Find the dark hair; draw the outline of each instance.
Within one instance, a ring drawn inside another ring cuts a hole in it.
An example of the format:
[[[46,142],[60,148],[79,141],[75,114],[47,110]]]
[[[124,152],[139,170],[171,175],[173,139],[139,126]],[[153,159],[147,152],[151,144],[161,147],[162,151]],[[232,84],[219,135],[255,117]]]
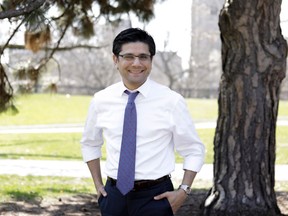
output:
[[[134,42],[142,42],[148,45],[149,47],[149,51],[151,56],[154,56],[156,48],[154,40],[151,35],[150,35],[145,31],[139,28],[129,28],[125,30],[124,30],[118,34],[115,38],[113,42],[113,46],[112,51],[114,54],[114,55],[118,56],[121,51],[122,47],[122,45],[127,43]]]

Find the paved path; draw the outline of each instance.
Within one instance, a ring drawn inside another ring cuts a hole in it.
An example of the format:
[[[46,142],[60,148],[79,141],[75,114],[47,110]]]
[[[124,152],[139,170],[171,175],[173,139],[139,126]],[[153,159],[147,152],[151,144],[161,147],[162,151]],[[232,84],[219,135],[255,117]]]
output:
[[[47,125],[33,125],[13,126],[0,126],[0,134],[16,134],[35,133],[82,133],[83,131],[83,125],[81,124],[49,124]],[[216,126],[216,122],[198,122],[194,124],[197,129],[211,128],[215,128]],[[287,124],[288,126],[288,122],[287,120]]]
[[[49,124],[47,125],[33,125],[13,126],[0,126],[0,134],[13,134],[32,133],[82,133],[83,131],[83,125],[81,124]],[[216,128],[216,119],[215,121],[205,122],[195,122],[195,125],[196,129],[201,129]],[[288,126],[288,120],[286,119],[280,119],[278,120],[277,121],[277,125],[280,126]]]
[[[14,174],[22,176],[30,175],[39,176],[56,176],[79,177],[91,177],[87,166],[84,162],[80,161],[60,161],[38,160],[27,160],[17,159],[19,160],[2,159],[0,162],[0,174]],[[213,164],[205,164],[197,175],[198,180],[212,180],[213,176]],[[276,181],[288,181],[288,165],[276,165],[275,177]],[[173,181],[177,182],[181,180],[183,175],[182,165],[176,163],[175,170],[172,174]],[[105,168],[105,162],[101,162],[102,170],[106,169]]]

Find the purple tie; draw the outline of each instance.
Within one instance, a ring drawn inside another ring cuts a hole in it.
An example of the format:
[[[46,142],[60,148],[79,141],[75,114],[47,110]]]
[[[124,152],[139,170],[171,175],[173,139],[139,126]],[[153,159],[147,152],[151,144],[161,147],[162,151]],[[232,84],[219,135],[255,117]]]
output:
[[[133,189],[134,185],[135,175],[135,167],[136,145],[137,118],[136,109],[134,101],[139,92],[130,93],[130,92],[126,90],[125,93],[129,95],[128,101],[125,110],[123,130],[121,148],[119,163],[117,181],[117,187],[123,195],[126,195],[129,191]]]

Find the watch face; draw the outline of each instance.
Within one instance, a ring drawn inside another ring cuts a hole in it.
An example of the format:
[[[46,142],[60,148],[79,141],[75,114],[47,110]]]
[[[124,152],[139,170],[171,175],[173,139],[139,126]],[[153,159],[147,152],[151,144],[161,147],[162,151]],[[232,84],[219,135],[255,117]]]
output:
[[[190,194],[191,190],[189,186],[187,185],[180,185],[179,189],[183,189],[184,190],[186,194]]]

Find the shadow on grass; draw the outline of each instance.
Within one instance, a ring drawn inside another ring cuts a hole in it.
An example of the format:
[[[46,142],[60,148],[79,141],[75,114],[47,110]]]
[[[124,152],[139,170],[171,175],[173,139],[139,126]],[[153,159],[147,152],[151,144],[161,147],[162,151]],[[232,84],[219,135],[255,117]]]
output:
[[[9,196],[10,198],[11,199],[17,202],[17,201],[30,203],[35,204],[41,203],[43,199],[42,195],[40,193],[32,191],[26,192],[21,191],[17,189],[18,190],[9,190],[5,192],[5,195]],[[57,188],[47,187],[48,188],[43,188],[42,187],[41,192],[44,192],[44,194],[49,194],[47,193],[54,194],[66,194],[66,196],[70,196],[68,195],[71,194],[71,196],[77,194],[77,190],[69,189],[61,189]]]
[[[38,215],[49,215],[53,216],[72,215],[88,215],[99,216],[101,215],[97,201],[96,195],[86,194],[73,195],[74,196],[43,199],[40,203],[34,200],[29,202],[25,201],[15,201],[5,202],[0,204],[0,209],[1,215],[15,215],[12,213],[17,213],[17,215],[25,214]]]
[[[7,191],[6,194],[7,195],[13,199],[13,200],[17,201],[21,201],[33,203],[41,203],[42,197],[38,194],[40,193],[34,192],[22,192],[18,190],[10,190],[12,191]]]
[[[186,200],[182,206],[177,212],[175,215],[176,216],[196,216],[200,215],[201,211],[201,208],[200,210],[203,201],[207,195],[209,191],[209,190],[205,188],[206,189],[193,189],[193,190]]]
[[[175,216],[200,216],[201,214],[201,210],[203,203],[203,202],[206,198],[210,190],[206,189],[194,189],[192,194],[190,194],[188,199],[186,199],[185,203],[184,203]],[[280,209],[283,216],[288,216],[288,191],[277,191],[276,193],[278,206]]]
[[[13,213],[17,213],[17,215],[21,215],[21,213],[40,215],[58,216],[63,215],[75,215],[79,216],[86,215],[101,216],[97,200],[96,194],[79,194],[69,196],[54,198],[44,198],[39,204],[39,197],[34,197],[34,201],[30,202],[24,201],[13,201],[0,204],[0,209],[1,215],[13,215]],[[208,192],[208,189],[194,189],[192,193],[188,197],[183,205],[179,210],[175,216],[200,216],[200,207]],[[277,199],[280,207],[283,214],[288,214],[288,192],[286,191],[284,192],[277,192]]]
[[[66,189],[68,188],[63,189],[55,188],[48,187],[46,188],[42,189],[53,194],[60,194],[58,193],[69,194],[73,195],[77,194],[78,190],[77,192],[77,188],[73,189]]]

